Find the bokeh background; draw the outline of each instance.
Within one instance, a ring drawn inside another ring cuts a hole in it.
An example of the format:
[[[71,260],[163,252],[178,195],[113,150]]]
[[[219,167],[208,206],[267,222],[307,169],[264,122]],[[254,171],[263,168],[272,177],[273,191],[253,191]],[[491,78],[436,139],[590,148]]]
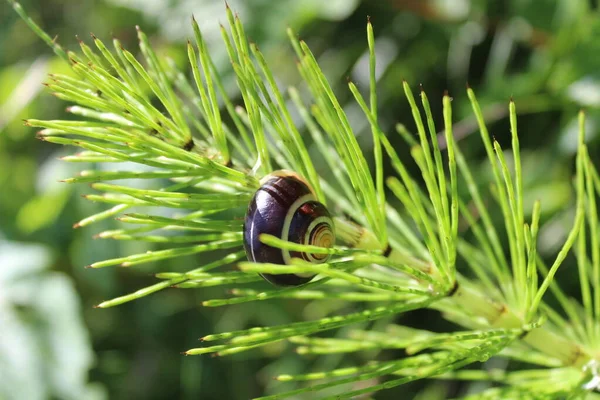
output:
[[[183,357],[180,352],[197,345],[197,338],[209,333],[266,324],[277,324],[354,310],[355,305],[280,301],[203,310],[201,300],[226,296],[223,290],[169,290],[112,309],[96,310],[92,305],[153,283],[155,271],[188,271],[199,261],[189,258],[132,268],[83,269],[94,261],[145,251],[145,244],[94,240],[92,235],[117,223],[112,221],[81,229],[72,229],[73,223],[103,208],[79,197],[90,190],[86,185],[69,185],[57,182],[91,166],[71,165],[58,159],[72,151],[36,140],[34,131],[22,124],[22,118],[66,119],[65,105],[43,88],[48,72],[68,73],[68,67],[28,29],[4,0],[0,0],[0,399],[244,399],[289,388],[272,380],[273,375],[339,367],[350,361],[363,362],[377,355],[372,353],[315,358],[299,356],[286,344],[229,358]],[[436,0],[280,0],[229,0],[230,6],[240,14],[250,38],[258,44],[283,85],[299,84],[295,61],[284,30],[290,25],[310,46],[346,108],[366,152],[371,146],[367,123],[345,85],[349,78],[365,91],[369,82],[365,24],[369,15],[375,28],[381,125],[391,136],[398,121],[415,130],[402,90],[403,78],[417,90],[421,83],[429,96],[438,123],[441,127],[441,97],[446,89],[453,97],[455,133],[483,188],[487,185],[489,172],[465,90],[467,83],[476,91],[492,134],[506,147],[511,143],[507,117],[509,98],[517,102],[527,205],[534,199],[542,199],[543,219],[539,249],[544,257],[551,257],[563,240],[573,214],[571,180],[577,133],[576,116],[579,109],[586,109],[591,158],[598,160],[597,126],[600,121],[600,22],[597,1],[569,0],[510,0],[500,1]],[[130,51],[137,48],[135,24],[147,33],[160,54],[171,56],[180,66],[186,64],[185,41],[191,34],[190,16],[194,13],[234,94],[236,89],[220,38],[219,22],[226,23],[223,0],[22,0],[27,12],[67,49],[78,49],[76,35],[89,43],[90,31],[105,41],[116,35]],[[431,399],[465,395],[478,387],[450,382],[420,382],[376,394],[377,399],[417,398]],[[435,312],[420,310],[399,318],[395,322],[436,331],[454,329]],[[575,273],[570,259],[556,278],[577,297]],[[400,153],[408,158],[407,147],[394,137]]]

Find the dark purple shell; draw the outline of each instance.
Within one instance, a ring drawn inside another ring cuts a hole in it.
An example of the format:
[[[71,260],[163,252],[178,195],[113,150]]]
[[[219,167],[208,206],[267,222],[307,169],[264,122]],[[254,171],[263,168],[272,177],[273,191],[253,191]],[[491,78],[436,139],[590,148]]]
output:
[[[259,235],[266,233],[282,239],[298,243],[309,244],[318,244],[313,241],[326,235],[328,247],[333,245],[333,224],[329,213],[325,206],[316,200],[310,188],[300,179],[293,174],[281,175],[274,174],[267,177],[250,202],[244,224],[244,247],[249,261],[279,264],[286,264],[286,259],[293,257],[303,258],[312,262],[323,262],[327,260],[326,255],[305,254],[291,251],[288,256],[287,251],[266,245],[260,242]],[[302,276],[294,274],[260,274],[266,280],[276,285],[287,286],[297,286],[308,282],[315,276]],[[311,223],[320,218],[311,228],[311,232],[307,232]],[[283,230],[287,228],[287,235]]]

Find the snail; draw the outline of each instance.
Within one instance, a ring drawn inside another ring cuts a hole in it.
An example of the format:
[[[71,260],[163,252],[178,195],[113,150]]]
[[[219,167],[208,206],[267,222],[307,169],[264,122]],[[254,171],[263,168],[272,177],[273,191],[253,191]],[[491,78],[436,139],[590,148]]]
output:
[[[324,263],[330,258],[328,254],[315,254],[278,249],[264,244],[259,240],[259,235],[264,233],[272,235],[286,241],[329,248],[335,243],[334,224],[331,215],[325,206],[317,200],[315,194],[309,184],[298,175],[293,172],[281,169],[266,176],[260,182],[261,186],[256,192],[250,202],[246,215],[243,229],[244,235],[244,246],[248,259],[253,262],[259,262],[279,264],[289,264],[291,258],[300,258],[313,263]],[[315,275],[295,274],[260,274],[264,279],[276,285],[285,286],[296,286],[309,282]]]

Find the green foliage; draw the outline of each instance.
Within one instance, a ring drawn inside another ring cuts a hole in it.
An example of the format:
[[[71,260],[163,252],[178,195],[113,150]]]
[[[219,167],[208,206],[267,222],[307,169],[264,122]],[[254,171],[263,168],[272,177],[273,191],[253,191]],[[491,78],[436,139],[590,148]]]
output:
[[[372,351],[372,362],[349,361],[349,366],[308,373],[278,375],[278,381],[310,383],[260,398],[285,398],[305,393],[332,398],[349,398],[428,378],[499,382],[471,398],[574,398],[598,387],[597,354],[600,326],[600,259],[596,197],[600,192],[600,179],[585,142],[585,115],[579,112],[574,187],[575,204],[571,227],[548,267],[537,249],[545,200],[526,203],[526,171],[522,158],[515,101],[506,106],[511,135],[509,150],[489,133],[484,113],[471,87],[466,92],[487,160],[488,182],[481,186],[479,173],[457,142],[450,95],[444,94],[440,109],[444,128],[440,136],[430,101],[422,89],[419,106],[407,81],[402,84],[417,134],[398,124],[396,135],[380,125],[381,108],[376,89],[376,49],[372,23],[367,23],[369,101],[353,81],[347,85],[372,132],[373,156],[364,153],[347,113],[308,45],[288,29],[303,84],[283,93],[259,48],[248,40],[240,19],[227,8],[228,27],[220,29],[244,106],[235,106],[195,19],[192,23],[195,40],[186,46],[191,72],[189,78],[173,61],[157,56],[144,32],[138,28],[141,61],[115,38],[112,49],[93,35],[95,49],[80,41],[80,52],[65,51],[26,15],[18,4],[8,0],[28,24],[71,68],[70,74],[53,74],[47,86],[60,99],[69,102],[72,118],[62,120],[28,119],[25,124],[43,129],[37,135],[43,141],[82,148],[82,152],[63,157],[63,161],[95,164],[66,183],[88,182],[97,193],[84,195],[88,200],[109,205],[76,223],[77,228],[117,217],[123,228],[103,230],[97,237],[125,242],[138,241],[161,246],[91,263],[90,268],[131,267],[212,252],[218,254],[187,272],[166,271],[155,274],[160,282],[99,304],[99,309],[120,305],[172,287],[189,289],[245,284],[230,291],[231,297],[205,300],[203,306],[216,307],[275,299],[311,299],[322,305],[341,300],[347,309],[336,309],[318,318],[213,333],[200,338],[206,345],[186,351],[185,355],[231,355],[288,341],[299,346],[298,353],[319,356]],[[288,265],[243,262],[242,222],[248,202],[264,176],[281,168],[297,171],[311,183],[318,197],[334,212],[339,244],[330,249],[290,243],[264,234],[259,240],[276,248],[333,255],[326,264],[311,264],[295,259]],[[424,307],[440,310],[444,318],[465,330],[449,327],[442,333],[394,324],[391,317]],[[260,280],[257,274],[314,273],[319,277],[300,287],[259,289],[246,286]],[[571,300],[554,278],[570,253],[576,254],[582,303]],[[511,368],[497,372],[475,368],[492,357],[510,362]],[[336,180],[328,180],[314,164],[315,152],[326,163]],[[409,150],[410,159],[397,144],[400,139]],[[308,137],[317,145],[316,151],[305,144]],[[386,178],[386,164],[396,173]],[[300,126],[305,126],[310,136],[303,136]],[[105,183],[125,179],[123,184]]]

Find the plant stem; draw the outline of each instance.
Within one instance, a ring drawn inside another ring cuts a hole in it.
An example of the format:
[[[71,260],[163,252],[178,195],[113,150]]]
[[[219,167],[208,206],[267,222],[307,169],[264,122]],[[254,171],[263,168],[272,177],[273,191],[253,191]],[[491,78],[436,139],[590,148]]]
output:
[[[459,287],[449,299],[456,305],[476,316],[484,319],[494,328],[515,328],[524,326],[522,319],[512,311],[508,305],[494,300],[482,292],[461,282],[465,278],[457,277]],[[549,329],[547,325],[542,325],[529,331],[522,339],[525,343],[549,356],[559,359],[564,366],[583,367],[592,357],[578,344],[563,337]]]
[[[523,327],[524,323],[523,319],[513,312],[508,304],[498,302],[478,288],[469,284],[464,277],[457,276],[456,288],[447,299],[455,306],[474,316],[485,320],[492,328],[516,328]],[[587,351],[578,344],[554,332],[546,324],[532,329],[521,339],[533,348],[558,359],[564,366],[583,367],[592,357]],[[393,249],[389,256],[392,261],[397,257],[398,253]],[[430,270],[429,274],[436,273]]]

